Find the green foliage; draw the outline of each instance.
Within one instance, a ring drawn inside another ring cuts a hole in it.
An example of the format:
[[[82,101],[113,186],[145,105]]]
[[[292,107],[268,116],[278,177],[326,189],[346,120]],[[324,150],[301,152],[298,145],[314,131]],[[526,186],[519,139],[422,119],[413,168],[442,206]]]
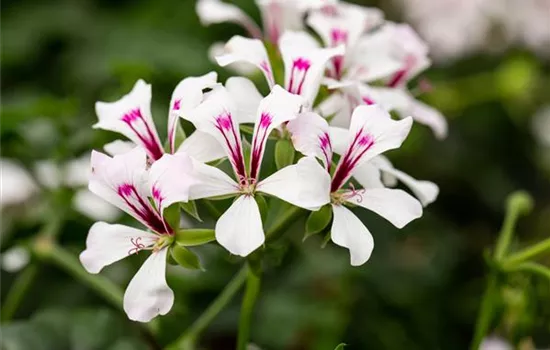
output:
[[[172,245],[170,249],[171,257],[181,266],[188,269],[197,270],[203,270],[199,257],[194,253],[182,246],[176,243]]]
[[[293,164],[295,156],[295,150],[293,146],[291,141],[287,139],[281,139],[276,142],[275,149],[275,163],[278,169],[280,169],[292,164]]]
[[[195,246],[205,244],[211,242],[215,240],[215,231],[212,229],[181,229],[176,232],[176,237],[175,239],[178,244],[184,246]]]
[[[198,212],[196,201],[191,200],[187,202],[181,202],[180,205],[181,209],[192,217],[199,221],[203,221],[202,220]]]
[[[327,204],[317,211],[311,213],[308,217],[306,223],[306,227],[304,236],[303,240],[305,240],[311,236],[320,233],[328,226],[331,221],[332,217],[332,208],[330,204]]]

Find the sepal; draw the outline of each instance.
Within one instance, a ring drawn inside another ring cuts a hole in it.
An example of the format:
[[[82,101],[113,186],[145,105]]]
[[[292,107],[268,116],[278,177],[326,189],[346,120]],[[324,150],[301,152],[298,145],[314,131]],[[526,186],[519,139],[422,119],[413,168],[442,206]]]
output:
[[[291,141],[287,139],[281,139],[276,142],[275,148],[275,162],[277,169],[280,169],[292,164],[293,164],[295,157],[295,150],[293,146]]]
[[[317,234],[321,233],[325,228],[327,228],[331,221],[332,217],[332,209],[330,205],[324,205],[320,210],[312,212],[309,216],[306,222],[306,228],[303,240],[304,241],[311,236]]]
[[[197,270],[204,270],[201,264],[200,260],[197,255],[184,247],[178,244],[174,244],[170,250],[172,258],[181,266],[188,269]]]
[[[181,229],[176,232],[176,241],[178,245],[185,246],[196,246],[204,244],[211,242],[215,240],[215,231],[212,229]]]

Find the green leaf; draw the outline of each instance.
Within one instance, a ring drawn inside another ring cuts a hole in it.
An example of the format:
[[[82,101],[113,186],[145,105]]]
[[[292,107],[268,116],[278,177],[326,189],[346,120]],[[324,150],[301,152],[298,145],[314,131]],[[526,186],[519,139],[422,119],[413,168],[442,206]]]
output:
[[[179,203],[176,203],[169,206],[169,207],[164,210],[163,215],[166,221],[171,228],[177,230],[179,227],[181,218],[181,214],[180,207]]]
[[[208,243],[215,240],[215,231],[211,229],[181,229],[176,232],[176,241],[179,245],[186,246],[196,246]]]
[[[178,244],[174,244],[171,248],[171,255],[178,264],[183,267],[189,269],[198,270],[203,270],[199,259],[197,255],[184,247]]]
[[[176,125],[175,144],[174,143],[175,149],[176,151],[186,138],[186,135],[184,130],[179,121],[180,120],[182,119],[178,118]]]
[[[262,222],[265,222],[268,213],[268,209],[267,202],[264,196],[258,194],[254,197],[258,205],[260,211]]]
[[[334,350],[343,350],[345,346],[346,346],[348,345],[344,343],[340,343]]]
[[[253,135],[254,131],[254,127],[247,125],[240,125],[239,127],[241,131],[250,135]]]
[[[189,202],[184,202],[180,203],[180,206],[186,213],[194,218],[199,221],[202,222],[202,220],[199,215],[195,201],[187,201]]]
[[[332,218],[332,208],[330,204],[327,204],[317,211],[311,213],[308,218],[306,222],[306,231],[303,239],[304,241],[311,236],[315,234],[321,233],[329,224]]]
[[[330,241],[331,237],[331,232],[329,231],[324,238],[322,244],[321,243],[321,248],[325,248],[329,241]]]
[[[289,165],[293,164],[294,159],[295,155],[295,150],[293,146],[291,141],[287,139],[281,139],[276,142],[275,148],[275,162],[278,170]]]

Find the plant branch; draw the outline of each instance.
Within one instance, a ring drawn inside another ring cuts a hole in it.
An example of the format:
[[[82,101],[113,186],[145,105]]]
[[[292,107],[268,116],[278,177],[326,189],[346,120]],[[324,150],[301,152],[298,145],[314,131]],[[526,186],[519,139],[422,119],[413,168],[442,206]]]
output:
[[[242,304],[239,325],[237,343],[237,350],[246,350],[247,348],[250,332],[253,310],[259,294],[261,281],[260,276],[255,274],[248,268],[246,289]]]
[[[245,265],[233,278],[216,298],[191,326],[175,341],[166,348],[170,350],[183,349],[193,349],[197,338],[230,301],[244,283],[247,276],[247,268]]]
[[[536,274],[546,278],[550,281],[550,268],[540,264],[532,262],[525,262],[511,267],[506,271],[515,271],[528,272]]]
[[[474,337],[471,348],[471,350],[479,350],[480,345],[484,338],[488,333],[490,328],[492,319],[495,297],[498,291],[498,284],[497,277],[495,272],[491,272],[488,279],[487,285],[485,290],[476,322]]]
[[[538,243],[533,245],[511,255],[505,260],[504,265],[506,267],[512,267],[516,265],[520,264],[528,260],[546,252],[550,251],[550,237]]]
[[[38,265],[31,263],[21,272],[17,276],[11,288],[10,289],[2,306],[1,315],[1,319],[3,323],[10,322],[12,318],[24,297],[27,292],[30,288],[38,272]]]

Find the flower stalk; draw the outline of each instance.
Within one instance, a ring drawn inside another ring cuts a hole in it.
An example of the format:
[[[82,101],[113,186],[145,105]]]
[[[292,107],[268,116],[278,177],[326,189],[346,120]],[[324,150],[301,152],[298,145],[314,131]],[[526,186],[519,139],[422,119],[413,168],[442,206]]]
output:
[[[246,350],[250,335],[250,330],[254,308],[256,302],[259,294],[261,282],[261,277],[253,272],[249,267],[247,270],[246,289],[242,304],[239,325],[237,343],[237,350]]]

